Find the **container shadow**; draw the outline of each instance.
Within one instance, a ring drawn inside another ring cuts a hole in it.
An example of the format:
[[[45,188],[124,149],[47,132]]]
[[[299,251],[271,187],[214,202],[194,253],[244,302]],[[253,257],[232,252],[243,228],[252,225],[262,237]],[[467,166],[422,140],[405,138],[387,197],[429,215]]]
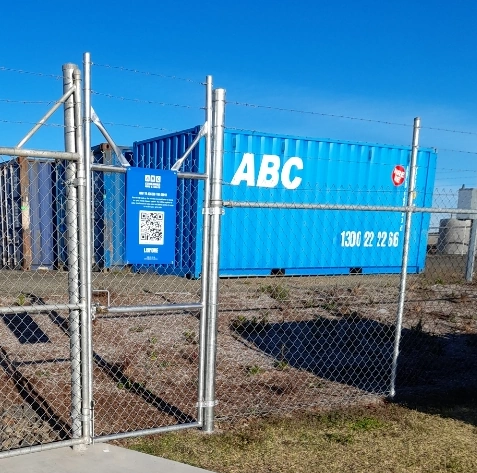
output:
[[[370,393],[388,396],[390,388],[395,327],[355,315],[333,319],[322,317],[307,321],[274,323],[248,321],[230,326],[232,330],[245,340],[267,355],[275,359],[275,366],[282,368],[286,365],[296,369],[308,371],[319,377],[355,387]],[[433,335],[418,329],[406,329],[402,331],[396,383],[397,395],[409,396],[413,393],[431,392],[444,393],[456,388],[477,384],[477,340],[475,335]]]
[[[286,365],[301,370],[306,370],[322,378],[353,386],[372,393],[385,394],[389,388],[394,336],[394,327],[371,320],[357,317],[345,317],[338,319],[330,319],[322,317],[307,321],[274,323],[255,323],[249,321],[231,328],[247,341],[269,356],[275,358],[277,366],[283,367]]]
[[[477,335],[463,333],[438,336],[430,336],[418,330],[409,330],[403,335],[399,364],[396,395],[392,401],[420,411],[466,422],[477,426]]]

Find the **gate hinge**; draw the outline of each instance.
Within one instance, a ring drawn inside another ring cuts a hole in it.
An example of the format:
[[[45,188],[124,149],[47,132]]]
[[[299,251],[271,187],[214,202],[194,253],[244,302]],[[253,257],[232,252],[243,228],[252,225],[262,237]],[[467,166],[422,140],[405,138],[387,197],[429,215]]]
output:
[[[201,408],[214,407],[217,405],[218,405],[218,400],[214,400],[212,401],[201,401],[196,404],[197,407]]]
[[[202,210],[202,214],[205,215],[205,214],[210,215],[224,215],[225,213],[225,209],[221,207],[210,207],[208,208],[203,208]]]
[[[65,181],[65,186],[73,187],[77,187],[79,186],[79,182],[77,178],[73,178],[75,179],[70,179]]]
[[[94,321],[96,316],[97,309],[97,305],[95,304],[94,303],[91,307],[91,320]]]

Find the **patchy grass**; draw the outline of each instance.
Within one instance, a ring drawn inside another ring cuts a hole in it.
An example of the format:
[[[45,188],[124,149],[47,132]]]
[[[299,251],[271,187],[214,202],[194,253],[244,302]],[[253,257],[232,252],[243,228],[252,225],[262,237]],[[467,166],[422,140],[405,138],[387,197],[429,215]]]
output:
[[[277,300],[279,302],[284,302],[290,300],[290,294],[289,290],[285,287],[278,284],[276,285],[268,285],[260,287],[260,291],[269,295],[273,299]]]
[[[398,405],[385,403],[347,411],[316,414],[305,413],[284,417],[253,418],[219,425],[216,433],[209,436],[197,431],[181,431],[153,437],[128,440],[121,443],[132,449],[186,463],[221,473],[240,473],[250,471],[257,473],[279,472],[284,473],[335,473],[380,473],[384,472],[401,473],[438,473],[443,472],[464,473],[477,471],[477,450],[476,405],[445,407],[431,412],[421,412]],[[466,420],[462,420],[462,416],[451,417],[457,408],[460,414],[467,412]]]

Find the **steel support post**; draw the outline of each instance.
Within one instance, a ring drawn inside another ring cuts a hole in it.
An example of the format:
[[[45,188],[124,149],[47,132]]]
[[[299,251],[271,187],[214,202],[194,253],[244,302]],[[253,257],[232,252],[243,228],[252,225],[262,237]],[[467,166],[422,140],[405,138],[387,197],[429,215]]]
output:
[[[467,282],[472,282],[473,278],[475,262],[476,253],[477,233],[477,220],[473,214],[472,219],[471,230],[470,234],[468,250],[466,266],[466,273],[465,277]]]
[[[85,354],[86,363],[89,368],[84,377],[86,395],[84,401],[84,411],[89,414],[91,421],[90,435],[94,438],[94,409],[93,386],[93,373],[92,369],[93,363],[92,322],[92,247],[93,243],[92,222],[92,202],[91,139],[91,60],[90,53],[84,53],[83,61],[84,73],[84,90],[83,94],[84,100],[83,118],[84,122],[83,126],[84,144],[84,171],[85,193],[84,227],[85,243],[85,296],[86,310],[84,324],[84,328],[85,338],[83,347]]]
[[[407,270],[409,254],[411,232],[411,228],[415,190],[417,167],[417,156],[419,143],[420,119],[418,116],[414,121],[412,145],[409,180],[407,198],[407,209],[405,215],[405,225],[403,247],[401,272],[397,313],[395,327],[395,334],[391,373],[391,380],[389,393],[390,397],[394,397],[396,392],[396,379],[403,317],[406,294]]]
[[[207,319],[206,342],[205,379],[203,406],[203,431],[208,432],[214,431],[214,417],[216,401],[215,394],[216,370],[217,335],[217,323],[219,280],[219,259],[221,218],[223,209],[222,200],[222,179],[224,144],[225,110],[225,89],[214,89],[213,94],[212,144],[213,143],[210,185],[210,205],[208,211],[210,215],[210,233],[208,281],[207,292]]]
[[[78,210],[76,181],[77,177],[77,166],[75,162],[67,162],[66,167],[66,218],[68,242],[67,246],[68,258],[68,282],[69,304],[76,304],[80,303],[79,286],[79,264],[78,241]],[[77,439],[82,437],[81,407],[82,403],[81,382],[81,350],[80,327],[80,310],[70,310],[69,316],[70,357],[71,361],[71,404],[72,438]],[[65,142],[65,152],[77,153],[76,143],[74,99],[71,94],[66,100],[64,104]],[[73,88],[73,74],[77,66],[73,64],[64,64],[63,69],[63,91],[65,92]]]
[[[87,351],[87,341],[90,336],[88,332],[88,321],[90,318],[90,298],[88,298],[88,272],[90,269],[88,262],[87,249],[90,243],[87,231],[87,210],[88,206],[86,169],[88,160],[84,152],[82,113],[81,71],[75,68],[74,75],[75,94],[74,92],[75,104],[76,145],[80,158],[77,164],[79,226],[79,254],[80,300],[82,305],[81,316],[81,377],[82,399],[82,433],[86,443],[90,443],[92,438],[91,425],[90,398],[87,382],[89,378],[89,374],[92,369]]]
[[[209,258],[210,232],[210,181],[212,150],[212,76],[206,76],[206,92],[205,96],[206,100],[206,122],[205,167],[204,172],[207,177],[204,183],[202,248],[201,279],[201,297],[202,307],[200,317],[199,344],[199,365],[198,388],[198,414],[197,416],[199,424],[203,422],[203,409],[205,378],[206,348],[207,315],[208,301]]]

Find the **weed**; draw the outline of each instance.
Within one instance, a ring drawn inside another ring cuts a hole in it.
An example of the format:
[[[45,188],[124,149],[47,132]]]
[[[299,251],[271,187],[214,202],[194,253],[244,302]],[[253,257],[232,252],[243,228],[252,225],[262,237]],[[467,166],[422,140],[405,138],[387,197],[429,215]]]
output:
[[[158,340],[157,337],[151,337],[149,340],[150,344],[154,345],[155,344],[156,344]]]
[[[352,287],[353,288],[348,288],[348,292],[355,296],[361,295],[363,292],[363,288],[361,284],[359,282],[358,284]]]
[[[255,331],[259,331],[263,329],[265,325],[269,323],[268,315],[268,312],[259,317],[255,316],[253,316],[251,322],[252,326],[254,326]]]
[[[158,357],[158,356],[157,352],[153,350],[148,353],[149,357],[150,360],[152,361],[156,361]]]
[[[337,308],[337,306],[336,302],[333,301],[333,302],[326,303],[321,306],[324,309],[330,312],[335,312]]]
[[[233,319],[231,323],[231,327],[232,329],[240,332],[243,327],[249,322],[247,318],[244,316],[243,315],[239,315],[239,316]]]
[[[24,306],[26,302],[27,296],[25,294],[21,293],[18,296],[17,301],[17,305],[20,306]]]
[[[117,388],[123,390],[121,389],[128,390],[137,391],[141,389],[145,388],[146,384],[145,382],[132,382],[129,380],[125,381],[127,382],[121,383],[123,382],[118,382],[117,384]]]
[[[422,314],[424,312],[424,308],[422,304],[418,303],[417,303],[413,305],[411,309],[413,313],[418,314]]]
[[[50,372],[47,370],[39,370],[35,372],[35,375],[38,377],[48,377],[50,376]]]
[[[289,363],[285,360],[277,360],[276,362],[275,360],[274,366],[277,370],[282,371],[287,370],[289,367]]]
[[[326,384],[324,381],[320,380],[313,380],[315,381],[311,381],[308,385],[309,388],[314,389],[320,388],[326,386]]]
[[[255,316],[250,320],[245,317],[246,316],[240,315],[232,320],[230,327],[233,330],[239,333],[255,333],[264,330],[266,326],[269,322],[268,315],[268,310],[265,314],[259,317]]]
[[[272,286],[274,285],[266,285],[268,286],[264,286],[260,287],[260,291],[267,294],[272,298],[280,302],[283,302],[289,300],[289,295],[290,297],[289,291],[288,289],[280,285]]]
[[[256,365],[247,366],[246,369],[247,374],[251,376],[257,375],[263,372],[263,370],[260,366],[255,364]]]
[[[183,335],[185,338],[186,343],[195,345],[198,343],[197,338],[196,332],[187,330],[187,331],[184,332]]]
[[[145,331],[146,327],[144,326],[134,326],[129,329],[129,332],[137,333],[141,333]]]
[[[423,333],[423,327],[422,318],[420,318],[418,322],[414,325],[409,328],[414,332],[419,333]]]
[[[303,302],[303,306],[305,309],[312,308],[315,306],[315,301],[312,299],[308,299]]]
[[[384,425],[379,419],[364,417],[366,418],[359,419],[350,424],[350,426],[351,430],[356,431],[369,431],[373,430],[378,429],[384,426]]]

